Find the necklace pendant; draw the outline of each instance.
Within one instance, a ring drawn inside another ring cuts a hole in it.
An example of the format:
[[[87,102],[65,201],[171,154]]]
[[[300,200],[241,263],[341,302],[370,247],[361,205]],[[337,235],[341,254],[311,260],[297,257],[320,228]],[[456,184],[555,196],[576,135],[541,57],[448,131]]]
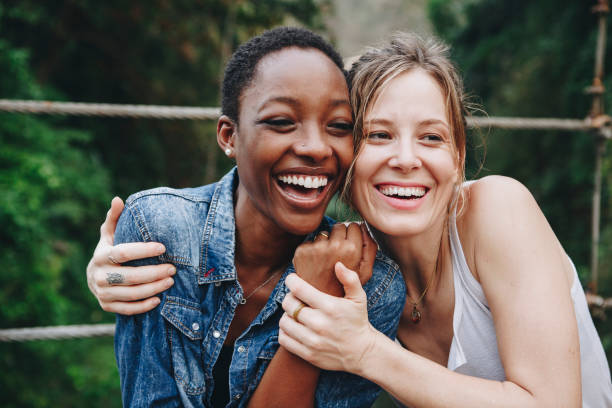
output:
[[[421,314],[419,310],[418,310],[416,305],[417,304],[413,305],[413,309],[411,315],[411,319],[414,324],[418,324],[420,322],[421,318]]]
[[[246,304],[247,300],[243,297],[241,297],[240,301],[238,302],[242,305]]]

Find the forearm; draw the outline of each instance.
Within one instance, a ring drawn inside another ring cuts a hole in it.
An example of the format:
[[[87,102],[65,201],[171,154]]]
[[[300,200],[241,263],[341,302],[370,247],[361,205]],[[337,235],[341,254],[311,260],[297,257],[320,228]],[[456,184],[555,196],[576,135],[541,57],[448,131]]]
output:
[[[319,369],[297,356],[289,352],[280,346],[266,370],[256,390],[248,402],[248,408],[265,407],[286,407],[290,406],[294,408],[314,406],[314,397],[320,371]]]
[[[415,408],[424,407],[473,407],[478,406],[501,407],[565,406],[572,398],[561,398],[555,402],[539,400],[526,389],[509,381],[500,382],[460,374],[409,351],[404,349],[381,333],[377,333],[376,341],[357,367],[353,370],[355,374],[362,376],[378,384],[405,405]]]

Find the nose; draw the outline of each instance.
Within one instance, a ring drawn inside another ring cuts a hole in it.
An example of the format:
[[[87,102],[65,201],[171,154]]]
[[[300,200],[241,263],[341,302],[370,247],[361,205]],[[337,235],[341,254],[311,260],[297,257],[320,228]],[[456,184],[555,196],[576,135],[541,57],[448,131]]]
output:
[[[297,138],[293,146],[293,149],[296,155],[307,158],[314,162],[319,162],[331,156],[332,154],[332,148],[329,142],[329,136],[320,126],[313,124],[304,124],[301,128]]]
[[[422,162],[418,154],[418,147],[413,138],[399,138],[397,143],[392,146],[393,151],[388,163],[392,167],[402,171],[407,171],[416,169],[422,166]]]

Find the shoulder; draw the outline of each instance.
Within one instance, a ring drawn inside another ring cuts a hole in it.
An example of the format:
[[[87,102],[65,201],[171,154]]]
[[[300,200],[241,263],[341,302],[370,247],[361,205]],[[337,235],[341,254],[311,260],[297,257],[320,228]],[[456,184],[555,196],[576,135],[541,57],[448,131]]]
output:
[[[515,222],[524,220],[533,217],[543,217],[535,199],[528,189],[520,182],[512,178],[501,176],[488,176],[465,185],[464,203],[463,210],[458,220],[458,225],[462,231],[467,232],[471,231],[476,232],[482,229],[487,230],[497,227],[501,228],[513,226]]]
[[[138,192],[129,196],[126,202],[126,208],[138,206],[152,207],[168,205],[168,204],[185,205],[190,205],[190,203],[210,202],[216,183],[194,188],[177,189],[166,187],[159,187]]]
[[[466,185],[466,197],[469,211],[470,207],[481,208],[492,205],[505,207],[529,205],[535,201],[532,195],[529,191],[522,183],[515,179],[509,177],[493,175],[485,177],[481,179],[471,182]]]
[[[163,256],[165,261],[169,261],[176,264],[197,265],[200,242],[202,238],[203,230],[215,189],[215,183],[197,188],[177,189],[163,187],[142,191],[132,195],[126,200],[126,204],[117,227],[116,243],[140,241],[149,242],[159,242],[165,245],[167,250]]]
[[[537,237],[554,239],[554,235],[533,196],[523,184],[512,178],[501,176],[488,176],[465,185],[464,204],[461,214],[457,219],[457,228],[467,261],[477,280],[481,281],[478,265],[480,259],[485,259],[495,254],[499,255],[510,256],[511,248],[518,250]]]

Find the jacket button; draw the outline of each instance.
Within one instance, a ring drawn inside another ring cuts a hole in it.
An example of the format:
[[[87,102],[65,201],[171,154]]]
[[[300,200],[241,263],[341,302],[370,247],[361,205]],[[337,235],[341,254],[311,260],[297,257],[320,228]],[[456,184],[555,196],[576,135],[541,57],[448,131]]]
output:
[[[213,333],[213,337],[215,338],[219,338],[221,334],[218,330],[215,330]]]
[[[245,347],[241,345],[242,346],[239,346],[237,350],[238,350],[239,353],[243,353],[246,349]]]
[[[235,400],[239,400],[241,396],[241,394],[236,394],[234,397]]]
[[[193,323],[192,326],[192,330],[196,331],[200,330],[198,329],[200,328],[198,323]]]

